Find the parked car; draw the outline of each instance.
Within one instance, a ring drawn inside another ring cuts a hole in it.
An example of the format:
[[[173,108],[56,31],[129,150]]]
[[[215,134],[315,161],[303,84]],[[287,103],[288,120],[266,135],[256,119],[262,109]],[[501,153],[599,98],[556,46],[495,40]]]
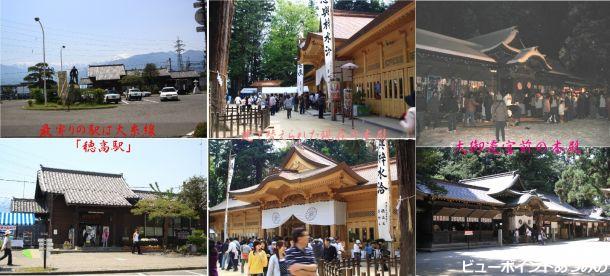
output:
[[[173,87],[165,87],[159,92],[160,94],[160,101],[171,100],[178,100],[178,91]]]
[[[140,90],[136,88],[131,88],[133,89],[128,89],[125,93],[125,95],[126,99],[130,101],[135,99],[140,100],[142,99],[142,94]]]
[[[113,90],[106,89],[105,91],[104,98],[104,103],[109,104],[107,103],[113,102],[116,104],[118,104],[121,100],[121,95],[115,91]]]
[[[151,92],[149,91],[141,91],[142,95],[142,97],[146,97],[151,96]]]

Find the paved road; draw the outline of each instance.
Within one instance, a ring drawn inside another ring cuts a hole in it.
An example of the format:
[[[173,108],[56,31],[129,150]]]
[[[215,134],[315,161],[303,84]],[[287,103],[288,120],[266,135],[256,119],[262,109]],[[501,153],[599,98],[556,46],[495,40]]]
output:
[[[204,276],[202,275],[207,275],[207,271],[203,269],[199,270],[186,270],[166,271],[150,272],[130,273],[126,273],[104,274],[87,274],[90,275],[105,275],[103,276],[110,275],[131,275],[135,276],[156,275],[199,275]]]
[[[208,257],[202,256],[185,256],[177,254],[146,253],[142,255],[132,254],[128,252],[78,252],[74,253],[53,254],[48,261],[48,266],[57,269],[56,272],[69,272],[90,271],[102,273],[119,270],[119,271],[144,269],[175,270],[190,270],[194,268],[199,268],[192,271],[204,269]],[[13,262],[14,266],[10,267],[5,266],[5,261],[0,266],[0,271],[3,272],[10,268],[13,272],[17,272],[34,267],[42,267],[42,259],[37,257],[33,258],[26,258],[21,250],[15,250],[13,253]],[[174,275],[170,273],[165,275]]]
[[[601,119],[580,119],[559,124],[531,123],[524,123],[519,126],[506,128],[506,139],[518,142],[515,147],[519,147],[520,141],[530,139],[534,147],[538,142],[543,141],[550,147],[557,139],[565,145],[571,140],[579,140],[580,146],[610,146],[610,121]],[[432,129],[423,130],[418,140],[418,146],[435,146],[439,147],[454,146],[461,140],[465,145],[469,145],[473,139],[488,142],[495,140],[495,128],[487,127],[464,128],[460,122],[456,133],[449,133],[446,126]]]
[[[610,275],[610,242],[599,242],[597,238],[577,241],[559,242],[545,245],[509,246],[479,249],[455,251],[447,251],[428,253],[416,253],[417,275],[551,275]],[[489,266],[501,266],[508,261],[514,261],[515,267],[526,262],[522,273],[519,267],[510,273],[502,272],[500,268],[493,268]],[[605,274],[590,272],[580,273],[571,273],[572,270],[583,267],[587,268],[602,267],[608,266]],[[464,272],[462,263],[473,264]],[[472,272],[473,270],[481,271],[483,263],[487,272]],[[556,267],[564,270],[564,266],[568,271],[555,272]],[[542,272],[546,265],[547,273]]]
[[[267,130],[267,134],[263,134],[262,138],[286,139],[297,138],[300,133],[300,138],[329,139],[339,139],[362,138],[366,135],[370,139],[377,138],[378,132],[385,130],[385,138],[405,138],[406,134],[367,123],[357,120],[354,121],[354,131],[351,127],[351,121],[347,118],[343,124],[340,116],[337,116],[337,121],[331,121],[329,116],[325,116],[324,120],[306,113],[302,114],[293,111],[291,119],[287,118],[286,110],[283,110],[271,117],[270,122],[270,126]],[[398,124],[398,119],[395,123]]]
[[[207,102],[205,94],[197,94],[195,95],[180,95],[180,101],[160,102],[158,95],[147,96],[141,101],[122,101],[116,108],[66,111],[45,111],[23,110],[22,107],[27,104],[25,100],[2,101],[0,105],[0,137],[39,137],[41,128],[45,124],[49,124],[52,134],[56,134],[57,125],[64,124],[68,129],[70,125],[77,127],[82,124],[88,129],[89,125],[93,124],[102,128],[113,126],[109,136],[90,135],[87,130],[84,135],[80,132],[73,135],[67,129],[63,137],[123,137],[115,131],[120,123],[123,127],[128,137],[131,135],[130,131],[132,124],[136,124],[141,130],[147,124],[154,124],[155,132],[155,137],[181,137],[192,131],[198,123],[207,121]],[[149,137],[144,134],[136,137]]]

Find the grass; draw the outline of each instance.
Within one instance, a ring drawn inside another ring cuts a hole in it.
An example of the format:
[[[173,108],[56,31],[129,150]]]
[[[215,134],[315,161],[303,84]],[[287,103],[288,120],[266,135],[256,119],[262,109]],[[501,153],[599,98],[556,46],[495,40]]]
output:
[[[43,267],[26,267],[24,268],[20,268],[15,270],[15,272],[20,273],[38,273],[51,272],[57,270],[56,268],[51,268],[47,267],[45,270]]]
[[[118,106],[117,104],[88,104],[84,103],[72,105],[68,108],[67,106],[56,104],[58,103],[49,103],[45,106],[44,104],[38,104],[34,103],[32,106],[26,105],[22,109],[29,110],[41,110],[46,111],[69,110],[76,110],[97,109],[114,108]]]

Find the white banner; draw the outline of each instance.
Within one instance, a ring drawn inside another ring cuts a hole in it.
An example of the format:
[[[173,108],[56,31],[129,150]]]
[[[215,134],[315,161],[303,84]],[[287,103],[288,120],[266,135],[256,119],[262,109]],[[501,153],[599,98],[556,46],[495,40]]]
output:
[[[520,216],[515,216],[513,217],[513,221],[512,228],[509,229],[512,230],[520,228],[523,224],[528,225],[529,228],[533,227],[533,216],[522,215]]]
[[[229,198],[230,194],[229,193],[232,179],[234,171],[235,157],[235,155],[229,155],[228,170],[227,184],[226,201],[225,213],[224,228],[224,239],[225,241],[228,237],[228,214]]]
[[[389,157],[389,148],[386,140],[376,140],[378,162],[377,177],[377,221],[379,236],[380,239],[384,239],[386,241],[392,241],[391,232],[391,217],[390,194],[391,194],[389,178],[390,174]]]
[[[303,64],[299,64],[301,63],[297,64],[297,91],[299,96],[302,95],[303,91],[303,73],[304,75],[303,68]]]
[[[326,73],[327,80],[331,80],[333,77],[334,71],[333,73],[334,66],[333,66],[335,54],[334,41],[333,19],[332,14],[333,6],[333,0],[318,0],[318,15],[320,19],[322,30],[322,36],[324,48],[323,49],[325,57],[325,61]]]
[[[262,229],[269,229],[276,228],[284,224],[292,215],[304,223],[312,225],[346,225],[346,214],[347,210],[345,202],[331,201],[325,201],[298,205],[294,205],[281,208],[266,209],[262,211]]]

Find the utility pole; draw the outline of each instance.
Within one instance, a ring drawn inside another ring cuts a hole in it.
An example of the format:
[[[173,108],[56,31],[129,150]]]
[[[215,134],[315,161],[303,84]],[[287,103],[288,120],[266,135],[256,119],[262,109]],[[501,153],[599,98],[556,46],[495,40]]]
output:
[[[43,72],[42,77],[43,81],[44,101],[46,107],[47,104],[47,99],[46,80],[46,75],[47,69],[46,58],[45,35],[43,26],[39,18],[40,17],[35,17],[35,21],[38,22],[41,28],[43,37]]]
[[[168,58],[168,66],[170,73],[172,71],[172,67],[171,58]]]
[[[180,38],[178,37],[174,46],[176,50],[177,56],[178,67],[181,72],[183,69],[182,52],[184,52],[184,48],[183,48],[185,45],[182,40],[178,39]]]
[[[60,49],[60,71],[63,71],[63,52],[62,54],[63,49],[67,48],[65,47],[67,46],[63,45],[62,46]]]

